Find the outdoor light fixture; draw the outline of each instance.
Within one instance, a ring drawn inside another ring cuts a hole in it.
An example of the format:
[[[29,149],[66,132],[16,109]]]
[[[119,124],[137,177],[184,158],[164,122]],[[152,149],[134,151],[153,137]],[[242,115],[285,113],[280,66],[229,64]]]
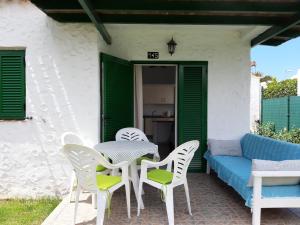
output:
[[[171,54],[169,55],[173,55],[174,54],[177,43],[174,41],[173,36],[172,39],[167,43],[168,47],[168,52]]]

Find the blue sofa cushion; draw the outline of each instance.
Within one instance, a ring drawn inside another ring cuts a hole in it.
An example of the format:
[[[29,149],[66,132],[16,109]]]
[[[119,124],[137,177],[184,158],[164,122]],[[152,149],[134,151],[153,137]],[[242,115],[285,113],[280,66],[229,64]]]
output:
[[[294,144],[282,141],[279,141],[274,139],[252,134],[247,134],[241,139],[241,143],[243,154],[243,156],[249,159],[258,159],[278,161],[300,159],[300,144]]]
[[[208,150],[204,156],[207,161],[212,169],[217,173],[218,177],[230,186],[236,191],[240,194],[245,201],[245,206],[251,207],[252,202],[252,198],[253,188],[247,186],[248,182],[251,172],[251,160],[243,157],[225,156],[212,156]],[[262,188],[262,197],[300,197],[300,185],[292,185],[290,186],[267,186]]]
[[[250,160],[243,157],[225,156],[212,156],[208,150],[204,156],[207,161],[212,169],[217,173],[218,177],[230,186],[234,188],[242,197],[244,199],[247,201],[248,198],[251,197],[252,188],[247,186],[251,171],[251,165],[252,165]]]

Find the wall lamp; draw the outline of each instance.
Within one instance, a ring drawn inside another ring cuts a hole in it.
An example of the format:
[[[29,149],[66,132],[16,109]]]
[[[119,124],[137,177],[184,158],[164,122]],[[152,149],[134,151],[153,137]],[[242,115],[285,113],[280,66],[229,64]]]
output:
[[[172,57],[173,53],[174,54],[177,43],[174,41],[173,36],[172,39],[167,43],[168,47],[168,51]]]

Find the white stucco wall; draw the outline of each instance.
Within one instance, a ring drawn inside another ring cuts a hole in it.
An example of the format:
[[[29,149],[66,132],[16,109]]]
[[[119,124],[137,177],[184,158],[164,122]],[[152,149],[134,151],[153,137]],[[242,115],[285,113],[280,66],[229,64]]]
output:
[[[70,167],[59,151],[60,137],[63,132],[68,130],[81,133],[89,143],[97,143],[99,135],[99,107],[100,103],[99,94],[99,64],[98,55],[100,50],[119,57],[132,60],[145,60],[147,51],[160,51],[160,60],[197,60],[208,61],[208,138],[237,138],[249,131],[250,81],[250,45],[248,41],[242,41],[238,27],[199,26],[135,25],[107,25],[108,30],[112,37],[113,42],[112,46],[107,46],[100,37],[92,24],[66,24],[54,22],[29,2],[20,4],[11,3],[0,6],[0,48],[12,48],[19,47],[26,48],[26,92],[27,116],[32,116],[34,120],[18,121],[0,121],[0,198],[6,198],[12,196],[26,197],[49,195],[61,195],[67,192]],[[178,44],[174,55],[170,56],[167,51],[166,43],[173,36]]]
[[[250,127],[251,131],[255,131],[256,127],[256,122],[254,121],[260,120],[261,102],[261,88],[260,78],[262,77],[258,77],[251,73],[250,95]]]
[[[26,94],[27,116],[32,116],[34,120],[28,120],[19,122],[13,121],[0,121],[0,198],[15,196],[36,196],[60,194],[66,192],[69,175],[69,167],[67,162],[59,151],[60,137],[63,132],[69,130],[81,133],[89,142],[94,143],[98,142],[99,122],[99,69],[97,39],[97,30],[90,24],[61,24],[52,20],[30,3],[4,5],[0,6],[0,49],[19,46],[26,48]]]

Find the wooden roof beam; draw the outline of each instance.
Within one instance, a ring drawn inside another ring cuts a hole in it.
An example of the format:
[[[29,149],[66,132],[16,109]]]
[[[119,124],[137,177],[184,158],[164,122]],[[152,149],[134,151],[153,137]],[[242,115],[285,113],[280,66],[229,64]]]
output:
[[[155,11],[156,10],[171,11],[175,10],[192,11],[210,11],[249,12],[295,12],[300,6],[300,2],[289,3],[281,2],[247,2],[243,0],[235,1],[227,1],[227,2],[223,0],[219,1],[188,1],[184,0],[178,1],[140,1],[142,0],[137,1],[133,0],[134,1],[120,1],[117,3],[114,1],[95,1],[95,8],[99,10],[151,10]]]
[[[102,23],[135,24],[178,24],[211,25],[236,25],[271,26],[275,24],[282,25],[286,23],[287,19],[281,17],[249,16],[209,16],[187,15],[157,15],[153,14],[149,15],[145,14],[137,15],[139,14],[109,14],[97,13],[101,19]],[[81,11],[76,10],[64,11],[63,12],[59,11],[45,10],[45,13],[54,19],[61,22],[90,22],[89,18],[83,10]]]
[[[97,13],[95,11],[92,5],[89,0],[78,0],[78,1],[90,19],[96,27],[98,31],[99,31],[105,42],[109,45],[112,43],[111,37],[106,29]]]
[[[285,24],[286,25],[274,26],[270,28],[253,39],[252,38],[251,45],[253,47],[263,43],[284,32],[297,25],[300,21],[300,12],[299,12],[293,16],[289,23]]]
[[[90,0],[93,5],[95,9],[101,10],[163,10],[170,11],[175,10],[198,11],[222,11],[265,12],[296,12],[300,5],[300,1],[286,1],[270,0],[266,1],[262,0],[251,1],[239,0],[226,1],[222,0],[213,0],[215,1],[208,0],[188,1],[184,0],[168,1],[146,0],[133,0],[127,1],[105,0],[100,1],[96,0]],[[77,5],[78,5],[76,1],[56,0],[47,1],[41,0],[31,0],[35,3],[44,9],[76,9]]]
[[[143,14],[139,15],[135,14],[120,14],[116,15],[108,14],[101,14],[101,16],[103,23],[118,23],[125,24],[123,23],[132,24],[189,24],[212,25],[262,25],[271,26],[275,24],[285,24],[283,18],[271,17],[264,17],[238,16],[240,17],[234,16],[211,16],[177,15],[159,15]]]

